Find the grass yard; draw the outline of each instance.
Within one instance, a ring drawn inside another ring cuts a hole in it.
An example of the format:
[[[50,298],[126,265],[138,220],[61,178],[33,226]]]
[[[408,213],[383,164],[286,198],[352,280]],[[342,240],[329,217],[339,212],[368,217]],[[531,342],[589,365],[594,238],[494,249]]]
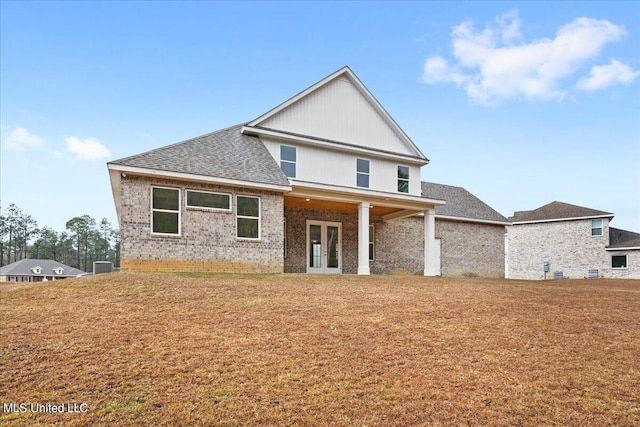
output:
[[[538,282],[473,279],[428,278],[411,276],[191,275],[117,273],[88,278],[26,285],[0,284],[0,425],[129,426],[317,426],[507,425],[640,426],[640,281],[606,280],[570,280]],[[41,403],[39,412],[31,409]]]

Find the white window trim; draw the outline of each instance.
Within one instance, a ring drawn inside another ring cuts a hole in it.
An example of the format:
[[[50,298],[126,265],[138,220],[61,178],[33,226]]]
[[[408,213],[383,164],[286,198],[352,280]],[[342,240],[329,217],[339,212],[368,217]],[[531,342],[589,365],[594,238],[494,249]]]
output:
[[[591,237],[602,237],[604,234],[604,220],[600,218],[596,218],[598,219],[592,219],[591,222]],[[600,221],[600,227],[595,227],[593,226],[594,222],[595,221]],[[593,230],[599,228],[600,230],[600,234],[593,234]]]
[[[397,178],[396,186],[396,190],[398,193],[405,194],[409,194],[410,192],[410,182],[411,168],[405,165],[397,165],[396,171],[398,174],[400,166],[401,167],[406,167],[407,169],[407,175],[410,177],[406,179],[398,177]],[[398,190],[398,185],[400,181],[406,182],[407,184],[407,192],[402,192]]]
[[[180,188],[171,187],[155,186],[151,186],[150,193],[150,208],[151,216],[150,220],[151,228],[151,235],[161,236],[180,237],[181,235],[181,212],[182,200]],[[172,213],[178,213],[178,233],[162,233],[153,231],[153,211]],[[178,194],[178,210],[154,209],[153,204],[153,188],[175,190]]]
[[[197,190],[193,189],[185,189],[185,204],[187,209],[198,210],[202,210],[220,212],[225,212],[230,213],[232,210],[232,198],[230,193],[217,192]],[[223,195],[228,197],[229,204],[229,208],[226,209],[222,208],[215,208],[200,206],[189,205],[188,199],[188,193],[190,192],[201,193],[217,195]]]
[[[261,197],[259,196],[243,194],[237,194],[235,202],[236,202],[236,213],[235,217],[236,237],[237,240],[254,241],[261,241]],[[248,216],[244,216],[238,215],[238,197],[253,198],[258,199],[258,238],[242,237],[238,237],[238,219],[256,219],[256,217]]]
[[[356,170],[356,178],[355,183],[356,187],[361,188],[371,188],[371,161],[368,159],[358,157],[355,162]],[[358,171],[358,160],[362,160],[368,162],[368,166],[369,172],[362,172]],[[358,185],[358,176],[360,175],[364,175],[368,176],[368,186],[364,187]]]
[[[297,172],[297,157],[298,159],[297,147],[292,145],[280,144],[280,149],[279,147],[280,153],[280,164],[282,168],[282,163],[293,164],[294,166],[294,176],[292,177],[287,176],[287,178],[292,179],[296,179],[298,175]],[[296,159],[295,161],[285,160],[282,159],[282,147],[293,148],[295,151],[295,155]]]
[[[612,255],[611,258],[611,268],[615,270],[627,270],[629,267],[629,259],[627,254],[623,254],[625,255]],[[613,267],[613,257],[615,256],[620,257],[624,256],[626,260],[625,261],[625,267]]]

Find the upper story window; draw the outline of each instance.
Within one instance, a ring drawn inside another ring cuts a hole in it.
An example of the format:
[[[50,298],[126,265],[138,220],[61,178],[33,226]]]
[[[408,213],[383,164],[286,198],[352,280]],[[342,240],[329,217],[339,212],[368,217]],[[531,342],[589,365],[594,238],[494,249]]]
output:
[[[236,199],[236,222],[237,238],[258,240],[260,237],[260,197],[242,196],[238,195]]]
[[[191,190],[186,190],[186,206],[189,207],[215,210],[230,211],[231,209],[231,198],[230,194],[197,191]]]
[[[357,158],[356,161],[356,183],[358,187],[369,188],[370,168],[370,161],[365,159],[361,159]]]
[[[400,164],[397,168],[397,192],[408,193],[409,191],[409,167],[405,166],[400,166]]]
[[[281,145],[280,148],[280,165],[282,170],[288,178],[296,178],[296,160],[297,156],[296,147]]]
[[[152,187],[152,233],[172,235],[180,235],[180,191],[174,188]]]
[[[594,236],[602,236],[603,234],[603,220],[601,219],[593,219],[591,222],[591,235]]]

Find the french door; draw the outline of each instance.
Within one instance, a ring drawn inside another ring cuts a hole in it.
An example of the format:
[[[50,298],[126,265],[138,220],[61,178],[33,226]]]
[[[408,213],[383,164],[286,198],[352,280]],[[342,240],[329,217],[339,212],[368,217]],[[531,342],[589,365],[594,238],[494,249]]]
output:
[[[317,221],[307,220],[306,247],[306,259],[307,265],[306,269],[307,273],[319,273],[342,274],[341,247],[341,223],[321,221]]]

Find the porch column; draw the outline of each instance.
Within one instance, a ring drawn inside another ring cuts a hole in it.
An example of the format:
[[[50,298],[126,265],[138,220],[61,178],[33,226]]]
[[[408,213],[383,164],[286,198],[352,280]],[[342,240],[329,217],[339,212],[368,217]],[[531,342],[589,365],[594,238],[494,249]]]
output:
[[[370,202],[361,202],[358,209],[358,275],[370,275],[369,260],[369,216]]]
[[[436,264],[435,254],[436,256],[435,237],[435,213],[434,209],[430,209],[424,212],[424,276],[436,276],[437,272],[435,262]]]

